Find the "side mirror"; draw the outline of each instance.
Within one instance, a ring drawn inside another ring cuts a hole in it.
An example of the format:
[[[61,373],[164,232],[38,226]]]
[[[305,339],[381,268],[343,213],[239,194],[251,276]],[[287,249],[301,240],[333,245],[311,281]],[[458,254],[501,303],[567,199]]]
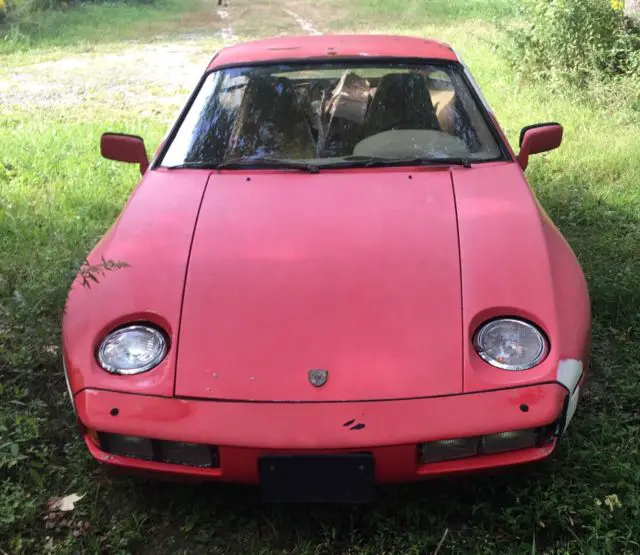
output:
[[[563,127],[557,123],[542,123],[524,127],[521,132],[519,141],[520,151],[517,158],[523,170],[527,168],[530,155],[552,150],[558,148],[562,142],[563,134]]]
[[[115,133],[104,133],[101,138],[100,148],[103,157],[112,160],[139,164],[141,174],[145,173],[149,166],[149,161],[143,139],[137,136]]]

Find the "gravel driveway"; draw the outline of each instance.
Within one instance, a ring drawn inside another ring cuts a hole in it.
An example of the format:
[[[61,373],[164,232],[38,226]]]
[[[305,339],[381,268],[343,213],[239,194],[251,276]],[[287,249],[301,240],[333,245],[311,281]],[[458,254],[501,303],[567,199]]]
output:
[[[294,3],[290,0],[276,0],[256,5],[247,0],[232,0],[229,6],[218,6],[216,0],[210,0],[195,29],[181,28],[174,36],[154,37],[144,43],[129,42],[98,47],[92,52],[76,52],[71,48],[61,51],[58,59],[0,69],[0,109],[9,107],[25,109],[74,106],[88,102],[96,102],[105,107],[136,108],[143,114],[147,111],[169,106],[180,107],[216,49],[245,38],[255,37],[257,32],[263,35],[292,34],[320,34],[319,30],[306,12],[307,8],[315,9],[310,1]]]

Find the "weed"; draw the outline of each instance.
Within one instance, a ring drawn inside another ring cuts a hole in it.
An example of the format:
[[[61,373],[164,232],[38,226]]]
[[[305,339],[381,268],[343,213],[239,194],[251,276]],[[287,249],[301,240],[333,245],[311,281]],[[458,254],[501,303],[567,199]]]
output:
[[[155,0],[151,3],[144,1],[119,1],[103,3],[90,2],[68,9],[62,9],[69,3],[57,2],[52,7],[59,9],[39,9],[51,6],[49,0],[38,0],[34,3],[46,4],[46,6],[34,5],[33,0],[28,0],[17,5],[14,16],[9,12],[6,20],[0,27],[0,53],[27,51],[36,48],[58,48],[73,44],[77,48],[87,50],[95,48],[96,43],[110,43],[125,40],[138,40],[172,30],[175,25],[176,17],[186,10],[198,10],[204,0]]]
[[[600,0],[552,0],[544,3],[534,0],[523,0],[519,7],[519,24],[507,31],[508,40],[503,44],[503,52],[515,68],[535,78],[544,79],[559,77],[574,84],[583,86],[599,78],[610,78],[616,75],[637,75],[640,46],[640,26],[624,16],[622,11],[613,9],[608,3]]]
[[[640,336],[640,225],[640,123],[631,91],[614,105],[579,96],[570,87],[521,81],[492,45],[504,40],[490,20],[515,13],[516,0],[472,1],[408,0],[404,3],[362,0],[349,6],[338,30],[371,29],[445,39],[463,55],[515,147],[521,126],[539,121],[558,120],[565,126],[565,142],[559,150],[533,158],[527,173],[541,202],[569,240],[585,269],[592,296],[594,319],[592,376],[576,417],[555,455],[544,463],[500,473],[434,481],[423,484],[383,488],[379,502],[367,507],[294,507],[262,505],[255,489],[239,486],[181,486],[108,475],[90,459],[76,431],[62,373],[58,346],[60,316],[68,288],[88,250],[114,221],[139,177],[136,168],[100,159],[98,145],[101,132],[119,129],[144,136],[152,150],[159,142],[175,109],[159,102],[162,90],[112,106],[108,91],[96,101],[66,106],[3,109],[0,115],[0,389],[0,548],[9,553],[130,553],[397,554],[428,553],[521,554],[540,553],[563,555],[571,553],[632,554],[640,552],[640,473],[637,462],[640,455],[640,361],[636,352]],[[59,44],[60,54],[79,55],[85,45],[68,46],[72,37],[91,37],[90,24],[78,23],[74,13],[110,14],[125,7],[97,6],[75,11],[58,40],[52,29],[32,44]],[[84,495],[68,518],[46,519],[49,499],[76,493]],[[43,54],[39,49],[11,59],[13,73],[30,71],[20,66]],[[249,10],[245,28],[270,32],[267,19],[256,21]],[[130,47],[112,43],[108,48],[115,53]],[[104,34],[109,16],[92,33]],[[129,31],[141,24],[127,21]],[[617,81],[607,84],[619,93]]]

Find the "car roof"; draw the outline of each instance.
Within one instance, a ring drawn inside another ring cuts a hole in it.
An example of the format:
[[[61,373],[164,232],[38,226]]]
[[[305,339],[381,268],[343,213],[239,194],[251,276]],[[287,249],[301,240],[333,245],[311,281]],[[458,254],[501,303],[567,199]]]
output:
[[[226,66],[253,63],[314,59],[359,58],[403,58],[459,61],[451,46],[435,40],[403,36],[385,35],[362,35],[333,35],[289,36],[241,43],[221,49],[209,64],[209,70]]]

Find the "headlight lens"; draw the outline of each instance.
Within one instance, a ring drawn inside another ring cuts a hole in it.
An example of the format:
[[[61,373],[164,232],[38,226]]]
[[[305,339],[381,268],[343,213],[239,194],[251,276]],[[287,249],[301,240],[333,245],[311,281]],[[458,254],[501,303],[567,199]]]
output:
[[[167,351],[167,343],[162,332],[152,327],[141,325],[133,325],[116,330],[109,334],[100,345],[98,352],[98,361],[102,368],[111,373],[128,375],[137,374],[150,370],[159,364],[165,356]]]
[[[490,364],[500,369],[516,371],[529,369],[537,365],[547,356],[549,349],[548,342],[542,333],[532,324],[516,319],[499,319],[487,323],[480,327],[474,338],[474,346],[480,357]]]

